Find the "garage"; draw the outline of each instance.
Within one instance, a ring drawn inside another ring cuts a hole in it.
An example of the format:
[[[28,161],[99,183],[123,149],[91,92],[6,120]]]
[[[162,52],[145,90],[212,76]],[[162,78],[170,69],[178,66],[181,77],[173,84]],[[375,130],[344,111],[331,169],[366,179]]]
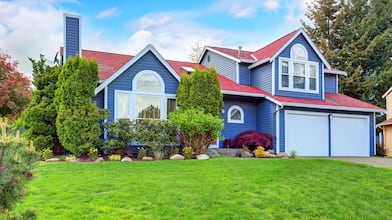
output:
[[[353,115],[347,115],[333,114],[331,121],[331,156],[370,156],[370,150],[369,145],[370,141],[369,128],[369,116]]]
[[[370,142],[369,117],[361,115],[338,114],[334,114],[311,112],[306,112],[286,110],[285,113],[285,152],[290,153],[290,151],[295,150],[298,156],[320,156],[324,157],[331,156],[370,156],[370,150],[369,146]]]
[[[285,111],[286,126],[285,127],[285,140],[286,152],[289,153],[293,150],[295,150],[298,156],[327,156],[329,155],[328,124],[328,114],[322,113],[305,112],[293,111]]]

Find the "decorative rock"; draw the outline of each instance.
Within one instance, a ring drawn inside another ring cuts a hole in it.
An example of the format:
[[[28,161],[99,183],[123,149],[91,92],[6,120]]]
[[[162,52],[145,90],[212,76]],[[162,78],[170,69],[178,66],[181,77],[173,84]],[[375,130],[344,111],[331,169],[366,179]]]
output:
[[[174,154],[176,155],[172,155],[170,158],[170,160],[184,160],[185,158],[185,157],[179,154]]]
[[[128,157],[125,157],[121,159],[121,162],[132,162],[132,159]]]
[[[207,154],[210,158],[214,158],[220,156],[220,155],[216,150],[212,149],[207,149]]]
[[[275,156],[278,157],[282,157],[280,158],[289,157],[287,153],[283,152],[280,153]]]
[[[199,154],[201,155],[196,155],[196,158],[199,160],[207,160],[211,158],[206,154]]]
[[[241,157],[244,158],[250,158],[254,157],[253,154],[247,151],[243,151],[242,153],[241,151]]]
[[[49,158],[51,159],[47,159],[44,161],[49,162],[57,162],[61,160],[58,158]]]
[[[145,161],[152,161],[155,160],[151,157],[143,157],[142,160]]]
[[[104,160],[104,158],[103,157],[99,157],[94,161],[98,163],[100,162],[103,162]]]

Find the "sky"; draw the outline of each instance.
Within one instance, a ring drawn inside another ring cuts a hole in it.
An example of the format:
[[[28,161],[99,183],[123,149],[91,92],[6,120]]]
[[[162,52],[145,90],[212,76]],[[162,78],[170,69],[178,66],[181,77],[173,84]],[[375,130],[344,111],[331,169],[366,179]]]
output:
[[[242,45],[243,50],[254,51],[294,30],[302,27],[300,19],[307,21],[305,16],[307,5],[312,0],[199,0],[195,1],[177,0],[146,0],[140,1],[116,0],[108,1],[86,0],[20,0],[8,1],[0,0],[0,49],[19,62],[19,71],[32,78],[32,70],[31,63],[28,58],[38,59],[42,53],[48,60],[52,61],[56,53],[63,44],[63,13],[79,15],[82,19],[82,48],[92,50],[133,55],[137,54],[148,44],[153,44],[165,59],[188,61],[193,48],[198,43],[201,47],[208,46],[215,46],[226,47],[235,49]]]

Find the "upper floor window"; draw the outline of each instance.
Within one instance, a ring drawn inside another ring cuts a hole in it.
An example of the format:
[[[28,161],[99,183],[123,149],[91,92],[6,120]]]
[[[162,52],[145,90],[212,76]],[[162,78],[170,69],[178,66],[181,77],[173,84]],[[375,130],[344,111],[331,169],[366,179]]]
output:
[[[228,111],[228,122],[231,123],[244,123],[244,113],[241,107],[236,105],[234,105],[230,107]]]
[[[306,48],[300,44],[296,44],[292,46],[290,53],[291,58],[279,58],[279,90],[297,91],[304,92],[317,93],[319,89],[318,86],[318,80],[319,76],[318,71],[318,63],[316,62],[308,61],[308,56]]]

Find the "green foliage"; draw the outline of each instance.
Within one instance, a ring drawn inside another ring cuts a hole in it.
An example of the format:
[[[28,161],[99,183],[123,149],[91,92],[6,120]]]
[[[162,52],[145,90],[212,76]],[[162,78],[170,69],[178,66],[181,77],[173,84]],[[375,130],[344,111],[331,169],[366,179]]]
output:
[[[138,149],[138,153],[137,158],[140,159],[141,159],[147,155],[147,151],[146,148],[142,147],[139,147]]]
[[[49,148],[44,148],[42,151],[42,155],[43,159],[46,159],[44,160],[48,159],[53,158],[53,151]]]
[[[183,74],[178,88],[176,97],[178,106],[182,109],[195,108],[201,108],[205,113],[209,113],[217,117],[221,117],[221,110],[223,107],[223,95],[220,90],[220,85],[219,81],[218,76],[214,68],[201,70],[195,67],[195,70],[190,76]]]
[[[302,22],[308,33],[321,50],[332,66],[347,72],[348,76],[339,79],[339,83],[340,91],[355,98],[359,98],[363,100],[379,106],[384,106],[381,96],[392,84],[392,80],[386,80],[392,65],[391,57],[392,51],[392,21],[391,17],[392,11],[392,1],[378,0],[351,0],[347,1],[333,0],[317,0],[312,2],[306,15],[312,23],[308,25],[303,20]]]
[[[121,153],[125,147],[127,147],[132,141],[135,137],[136,136],[135,129],[135,124],[134,122],[127,119],[119,119],[121,120],[107,122],[103,124],[104,127],[107,132],[108,136],[108,137],[104,142],[103,148],[105,151],[105,153],[113,153],[111,152]]]
[[[90,158],[90,159],[94,160],[98,158],[98,149],[96,148],[90,148],[88,154],[88,155]]]
[[[13,120],[17,119],[22,111],[27,107],[31,100],[31,91],[30,80],[25,76],[17,70],[18,63],[17,61],[13,62],[10,62],[11,56],[5,53],[0,50],[0,117],[7,117]]]
[[[293,150],[289,152],[289,156],[291,159],[295,159],[297,155],[297,152],[294,150]]]
[[[213,141],[220,136],[220,132],[223,128],[223,120],[210,114],[205,114],[203,110],[195,108],[189,108],[191,109],[180,110],[173,112],[169,114],[170,121],[172,121],[179,129],[178,133],[181,141],[185,147],[192,147],[195,153],[199,154],[205,151],[205,150],[210,144]]]
[[[61,66],[47,66],[43,57],[41,60],[37,61],[30,59],[33,66],[33,73],[34,79],[33,84],[36,88],[33,92],[33,97],[31,102],[27,109],[22,114],[21,120],[25,131],[24,135],[25,137],[34,141],[37,150],[41,150],[47,147],[54,149],[62,149],[56,130],[56,120],[57,114],[56,105],[54,102],[55,91],[57,88],[57,84],[58,76],[61,70]]]
[[[194,154],[192,147],[184,147],[183,150],[183,154],[186,160],[187,159],[193,159],[193,152]]]
[[[9,211],[13,208],[18,199],[24,196],[26,192],[26,185],[28,180],[32,178],[31,170],[39,156],[30,140],[30,143],[19,137],[17,132],[17,136],[11,136],[7,134],[8,123],[6,119],[4,120],[0,118],[0,129],[2,135],[0,141],[0,217],[3,215],[7,215]],[[21,215],[29,215],[30,211],[27,211]],[[32,210],[31,213],[35,213]]]
[[[171,121],[151,120],[139,120],[136,124],[137,139],[139,143],[147,146],[152,150],[156,159],[161,159],[164,153],[165,146],[174,146],[178,145],[178,141],[176,135],[176,129],[175,125]]]
[[[59,75],[57,85],[58,87],[55,94],[55,101],[57,105],[57,110],[56,127],[60,142],[66,149],[77,155],[86,154],[93,145],[94,142],[98,141],[101,131],[98,122],[100,119],[104,119],[98,110],[97,106],[91,101],[94,96],[94,91],[98,83],[98,66],[95,61],[87,61],[86,58],[81,58],[77,56],[68,58]]]

